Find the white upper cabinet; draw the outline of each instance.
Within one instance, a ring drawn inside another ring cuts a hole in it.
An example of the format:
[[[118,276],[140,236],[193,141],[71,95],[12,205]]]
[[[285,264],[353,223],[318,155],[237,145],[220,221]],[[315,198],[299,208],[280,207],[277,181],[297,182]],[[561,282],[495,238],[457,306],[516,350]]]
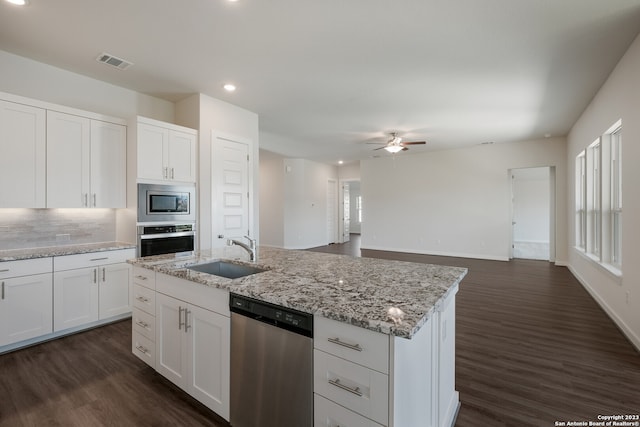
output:
[[[91,172],[90,176],[91,190],[94,200],[93,206],[100,208],[126,208],[126,126],[94,120],[91,120]]]
[[[0,208],[44,208],[46,201],[46,130],[46,113],[44,109],[7,101],[0,101],[0,166]]]
[[[47,208],[86,208],[91,207],[114,208],[122,208],[126,206],[126,130],[125,126],[54,111],[47,111]]]
[[[149,119],[139,118],[137,130],[137,177],[139,181],[170,181],[194,183],[196,179],[196,153],[197,131],[182,127]]]

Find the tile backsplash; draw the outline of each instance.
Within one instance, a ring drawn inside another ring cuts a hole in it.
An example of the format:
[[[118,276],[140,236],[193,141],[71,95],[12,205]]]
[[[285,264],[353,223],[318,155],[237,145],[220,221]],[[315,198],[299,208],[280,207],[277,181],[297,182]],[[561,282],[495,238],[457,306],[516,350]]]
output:
[[[115,241],[116,231],[116,209],[0,209],[0,250],[30,248],[89,243]]]

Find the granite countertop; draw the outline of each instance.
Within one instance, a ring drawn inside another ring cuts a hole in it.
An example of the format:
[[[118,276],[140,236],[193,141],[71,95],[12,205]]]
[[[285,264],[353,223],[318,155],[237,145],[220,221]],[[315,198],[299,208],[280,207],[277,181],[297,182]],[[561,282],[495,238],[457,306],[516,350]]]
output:
[[[221,259],[248,263],[247,252],[236,246],[207,251],[201,251],[192,256],[180,257],[165,255],[128,260],[131,264],[206,285],[228,290],[233,293],[336,320],[386,334],[407,338],[411,338],[429,318],[440,302],[451,293],[457,291],[458,284],[467,273],[465,268],[443,266],[312,252],[262,247],[258,250],[258,262],[250,264],[269,271],[236,279],[230,279],[190,270],[184,267]],[[394,322],[389,316],[389,308],[399,309],[404,313],[400,322]]]
[[[101,243],[82,244],[72,245],[65,245],[37,248],[33,248],[6,250],[0,250],[0,262],[32,259],[68,255],[115,250],[136,248],[135,244],[120,242],[103,242]]]

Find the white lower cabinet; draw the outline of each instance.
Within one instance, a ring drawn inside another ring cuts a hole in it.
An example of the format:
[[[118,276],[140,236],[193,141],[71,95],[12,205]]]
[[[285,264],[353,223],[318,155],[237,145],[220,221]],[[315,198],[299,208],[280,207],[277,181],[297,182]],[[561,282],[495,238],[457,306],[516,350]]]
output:
[[[87,324],[125,314],[131,312],[130,291],[130,266],[123,261],[135,256],[135,249],[126,249],[94,253],[54,257],[53,301],[54,313],[54,331],[59,332],[67,329],[80,327]]]
[[[429,319],[411,339],[396,337],[370,331],[351,325],[316,316],[314,320],[314,427],[345,427],[376,426],[399,427],[453,427],[459,406],[459,397],[455,387],[455,301],[456,285],[447,297],[439,301]]]
[[[52,265],[51,258],[45,258],[36,260],[14,261],[0,264],[0,347],[52,333],[52,284],[51,271]],[[40,274],[22,275],[27,271]]]
[[[382,425],[375,422],[329,400],[316,393],[314,396],[314,427],[383,427]]]
[[[157,371],[189,394],[227,420],[229,419],[230,377],[230,319],[228,311],[228,292],[215,289],[159,273],[157,277],[156,307],[155,311],[156,339],[155,363]],[[224,307],[220,313],[211,309],[216,307]],[[161,288],[164,292],[177,293],[170,295],[160,292]],[[205,309],[198,305],[209,305]]]
[[[156,333],[155,272],[138,267],[133,267],[132,272],[133,291],[132,328],[132,353],[150,366],[155,369],[156,365]]]

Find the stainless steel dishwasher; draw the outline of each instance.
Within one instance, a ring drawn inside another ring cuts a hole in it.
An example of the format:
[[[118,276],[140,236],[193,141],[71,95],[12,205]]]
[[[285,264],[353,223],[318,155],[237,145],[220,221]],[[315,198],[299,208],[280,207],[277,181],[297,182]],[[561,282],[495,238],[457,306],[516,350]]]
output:
[[[230,422],[233,427],[311,427],[313,423],[313,339],[313,315],[232,294],[230,298],[231,320],[231,395]]]

